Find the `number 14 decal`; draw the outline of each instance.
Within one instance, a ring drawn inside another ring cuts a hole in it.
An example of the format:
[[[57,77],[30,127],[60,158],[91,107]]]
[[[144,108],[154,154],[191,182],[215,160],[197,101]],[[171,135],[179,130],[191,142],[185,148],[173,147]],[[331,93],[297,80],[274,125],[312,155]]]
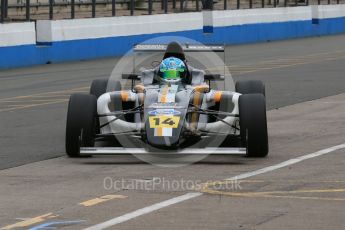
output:
[[[179,121],[180,117],[176,116],[152,116],[148,118],[150,119],[149,120],[150,128],[177,128],[178,126]]]

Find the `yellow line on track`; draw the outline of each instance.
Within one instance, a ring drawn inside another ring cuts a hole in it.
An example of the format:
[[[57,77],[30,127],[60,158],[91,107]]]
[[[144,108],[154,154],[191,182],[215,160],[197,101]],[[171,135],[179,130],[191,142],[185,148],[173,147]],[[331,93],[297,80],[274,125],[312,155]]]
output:
[[[8,230],[17,228],[21,228],[28,227],[28,226],[42,222],[48,219],[49,219],[59,216],[57,215],[53,215],[53,213],[48,213],[32,218],[31,218],[27,220],[21,221],[14,224],[10,225],[0,228],[2,230]]]
[[[345,192],[345,189],[318,189],[316,190],[304,190],[286,191],[276,191],[258,192],[225,192],[226,194],[236,196],[260,196],[264,195],[283,194],[290,194],[309,193],[330,193],[341,192]]]
[[[34,104],[27,105],[13,108],[4,109],[0,109],[0,112],[11,111],[12,111],[20,109],[35,107],[45,105],[50,105],[59,103],[66,102],[69,100],[67,99],[61,99],[63,100],[59,100],[51,102],[44,103]]]
[[[237,65],[229,66],[225,66],[227,68],[229,68],[231,73],[238,75],[256,72],[267,70],[283,68],[301,65],[314,63],[322,61],[328,61],[341,59],[345,57],[340,54],[345,54],[345,51],[337,51],[335,52],[324,52],[313,54],[304,55],[304,56],[284,58],[280,59],[266,60],[258,63],[254,63],[249,66],[241,66]],[[68,97],[70,93],[77,92],[86,92],[84,91],[90,88],[86,86],[87,87],[82,87],[63,90],[56,91],[46,92],[35,94],[20,96],[5,98],[0,99],[0,103],[10,103],[10,101],[21,99],[28,99],[33,102],[36,100],[29,98],[35,98],[64,97]],[[14,108],[10,108],[0,109],[0,112],[10,111],[38,106],[60,103],[64,102],[69,100],[63,100],[57,101],[38,104],[34,104],[23,106],[18,106]],[[224,68],[222,65],[218,67],[210,68],[209,70],[213,69]],[[312,57],[317,57],[309,60]],[[22,103],[20,101],[16,103]]]
[[[96,198],[79,203],[79,205],[81,205],[87,207],[93,206],[98,204],[101,203],[115,199],[123,199],[127,198],[127,196],[121,195],[106,195],[98,198]]]
[[[44,221],[60,216],[51,212],[49,213],[38,216],[25,220],[9,225],[0,228],[0,230],[8,230],[22,228],[26,228],[32,225],[40,223]],[[78,204],[87,207],[94,206],[94,205],[115,199],[123,199],[127,198],[127,196],[121,195],[106,195],[101,197],[89,200],[80,203]]]
[[[345,198],[335,198],[319,197],[314,197],[298,196],[294,196],[274,195],[264,195],[259,197],[272,198],[281,198],[296,199],[309,200],[313,200],[330,201],[345,201]]]
[[[64,90],[56,91],[46,92],[35,94],[20,96],[5,98],[0,99],[0,102],[4,100],[19,99],[32,97],[48,94],[60,93],[71,92],[75,92],[79,90],[85,90],[90,88],[88,87],[78,87],[80,88],[75,88]]]
[[[64,100],[67,98],[55,99],[57,98],[53,98],[51,99],[31,99],[27,101],[18,101],[14,100],[8,101],[1,101],[0,104],[2,103],[6,104],[4,103],[20,103],[35,102],[49,102],[59,100]]]
[[[317,193],[345,193],[345,188],[327,189],[309,189],[289,191],[275,191],[253,192],[230,192],[209,188],[213,186],[225,185],[234,182],[231,180],[227,181],[218,181],[210,182],[203,184],[199,191],[205,193],[215,195],[223,195],[236,197],[240,197],[259,198],[257,197],[266,198],[285,198],[311,200],[337,201],[345,201],[345,198],[331,198],[327,197],[307,196],[293,196],[288,194],[294,194]],[[252,183],[257,183],[266,182],[261,180],[243,181],[239,180],[238,182],[243,183],[243,182]],[[342,183],[345,181],[322,181],[322,183]]]

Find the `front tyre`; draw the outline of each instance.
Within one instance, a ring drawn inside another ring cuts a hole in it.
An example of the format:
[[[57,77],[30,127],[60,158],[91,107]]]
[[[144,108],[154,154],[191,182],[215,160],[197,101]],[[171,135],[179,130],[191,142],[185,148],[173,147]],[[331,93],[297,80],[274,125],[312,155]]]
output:
[[[244,146],[247,148],[247,157],[263,157],[267,156],[269,150],[267,126],[266,109],[265,99],[264,95],[260,94],[247,94],[245,95],[241,95],[239,99],[239,108],[240,128],[240,132],[242,144]]]
[[[95,96],[87,94],[76,93],[71,95],[69,100],[67,116],[65,146],[67,155],[70,157],[80,157],[80,146],[87,147],[94,147],[95,123],[97,115],[97,100]]]
[[[109,82],[108,79],[96,79],[98,80],[93,80],[90,89],[90,94],[95,95],[97,99],[103,94],[107,92],[107,88],[109,92],[114,91],[121,91],[122,88],[121,83],[120,81],[113,81]]]

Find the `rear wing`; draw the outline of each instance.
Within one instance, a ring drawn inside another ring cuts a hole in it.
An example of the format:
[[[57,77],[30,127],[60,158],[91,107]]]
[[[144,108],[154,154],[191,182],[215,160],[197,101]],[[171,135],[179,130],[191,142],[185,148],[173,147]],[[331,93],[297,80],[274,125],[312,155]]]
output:
[[[185,52],[224,52],[225,50],[224,46],[222,45],[202,45],[182,44],[181,46]],[[133,47],[133,51],[136,52],[163,52],[166,50],[167,46],[168,45],[158,44],[138,44]]]
[[[206,45],[195,42],[196,43],[180,43],[186,58],[188,65],[196,69],[205,71],[204,80],[211,85],[213,89],[222,90],[227,90],[227,85],[232,86],[229,82],[232,78],[226,77],[231,75],[225,63],[226,55],[226,50],[224,45],[214,44],[210,45]],[[157,68],[164,57],[168,44],[147,43],[145,44],[137,44],[133,46],[133,69],[132,73],[137,73],[139,76],[143,69]],[[133,76],[122,76],[122,78],[132,80]]]

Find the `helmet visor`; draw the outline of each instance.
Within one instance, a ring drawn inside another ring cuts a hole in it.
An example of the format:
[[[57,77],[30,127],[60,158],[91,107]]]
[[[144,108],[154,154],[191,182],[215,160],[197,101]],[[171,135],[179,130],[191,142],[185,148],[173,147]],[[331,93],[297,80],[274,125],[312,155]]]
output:
[[[180,77],[180,72],[176,70],[173,70],[169,69],[171,70],[165,70],[163,73],[163,78],[166,79],[179,79]]]

